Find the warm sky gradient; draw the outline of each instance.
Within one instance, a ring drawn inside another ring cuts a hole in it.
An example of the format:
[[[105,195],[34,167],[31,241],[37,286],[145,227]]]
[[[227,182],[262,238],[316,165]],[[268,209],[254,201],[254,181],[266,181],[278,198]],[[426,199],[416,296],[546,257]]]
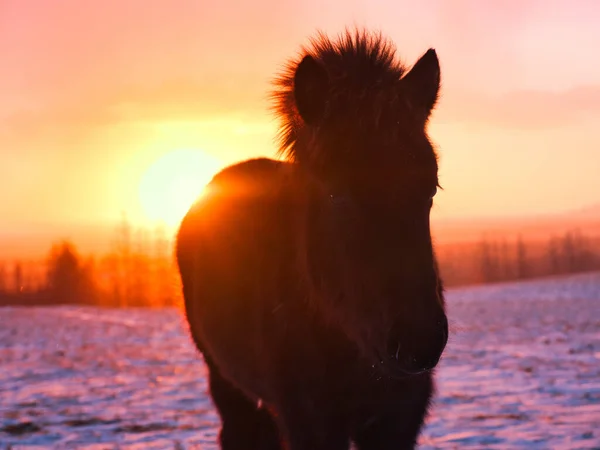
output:
[[[266,92],[272,75],[318,27],[333,34],[354,23],[379,28],[394,40],[403,59],[410,64],[430,46],[437,49],[442,65],[443,95],[430,130],[441,151],[441,182],[446,191],[440,193],[435,211],[438,218],[544,214],[600,203],[600,2],[592,0],[481,0],[372,1],[322,0],[259,0],[234,2],[134,0],[81,1],[77,0],[0,0],[0,207],[0,234],[73,224],[87,225],[118,220],[123,209],[135,220],[143,218],[138,191],[144,173],[157,158],[176,149],[198,149],[226,163],[256,155],[274,155],[274,123],[267,109]]]

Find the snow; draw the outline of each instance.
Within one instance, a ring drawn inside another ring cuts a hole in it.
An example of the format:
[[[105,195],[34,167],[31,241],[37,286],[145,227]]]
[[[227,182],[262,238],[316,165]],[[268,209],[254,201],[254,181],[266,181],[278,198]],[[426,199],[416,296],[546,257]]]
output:
[[[0,449],[62,449],[191,449],[214,450],[219,420],[206,393],[205,370],[189,339],[183,317],[176,310],[107,310],[84,307],[54,307],[50,308],[0,308]],[[449,290],[447,297],[452,335],[438,371],[438,393],[419,445],[422,450],[466,448],[600,449],[600,274],[587,274],[565,278]]]

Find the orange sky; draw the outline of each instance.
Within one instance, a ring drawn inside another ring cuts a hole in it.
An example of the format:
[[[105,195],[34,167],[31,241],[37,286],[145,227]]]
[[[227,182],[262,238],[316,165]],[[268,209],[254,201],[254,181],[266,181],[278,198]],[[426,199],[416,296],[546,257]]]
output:
[[[410,64],[430,46],[436,48],[442,64],[443,96],[432,121],[431,134],[441,153],[441,182],[445,189],[437,198],[436,218],[523,215],[557,212],[600,202],[600,57],[600,2],[589,0],[490,1],[466,0],[386,1],[329,0],[323,7],[320,0],[260,0],[231,2],[134,0],[81,1],[77,0],[0,0],[0,181],[0,234],[70,224],[88,225],[117,221],[123,209],[134,219],[142,217],[138,191],[142,175],[159,156],[176,149],[199,149],[225,163],[257,155],[274,155],[274,125],[265,95],[272,75],[318,27],[333,34],[354,23],[379,28],[394,40],[403,59]]]

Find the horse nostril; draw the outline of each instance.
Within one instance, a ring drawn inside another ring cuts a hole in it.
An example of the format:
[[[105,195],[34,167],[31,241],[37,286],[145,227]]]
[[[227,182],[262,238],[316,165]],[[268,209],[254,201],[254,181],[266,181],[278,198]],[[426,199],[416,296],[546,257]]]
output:
[[[390,359],[402,365],[402,369],[407,371],[416,373],[433,369],[438,363],[448,340],[448,326],[446,317],[444,315],[442,318],[434,322],[428,327],[416,327],[406,324],[396,324],[391,330],[388,340],[387,351]]]
[[[409,353],[410,349],[406,347],[407,339],[406,333],[402,326],[396,323],[392,328],[388,337],[387,346],[387,353],[393,360],[399,361]],[[403,341],[406,344],[403,347]]]
[[[437,365],[441,357],[447,343],[448,335],[448,327],[446,318],[444,317],[443,322],[439,323],[433,338],[431,340],[425,351],[417,354],[417,357],[413,357],[412,362],[417,366],[413,369],[420,370],[431,370]]]
[[[397,347],[394,357],[397,360],[395,361],[399,361],[399,357],[401,348],[401,344],[399,343],[398,342]]]
[[[439,361],[439,357],[434,357],[432,356],[424,360],[420,360],[416,358],[412,358],[409,365],[408,370],[418,373],[419,372],[427,371],[432,369],[436,366]]]

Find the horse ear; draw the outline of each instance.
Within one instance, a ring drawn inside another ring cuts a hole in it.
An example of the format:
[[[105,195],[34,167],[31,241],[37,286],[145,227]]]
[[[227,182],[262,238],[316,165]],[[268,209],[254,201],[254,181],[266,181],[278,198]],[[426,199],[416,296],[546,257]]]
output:
[[[294,96],[297,109],[301,117],[307,124],[314,125],[320,121],[323,117],[325,112],[329,87],[329,78],[325,68],[312,57],[307,54],[302,60],[297,67],[294,77]]]
[[[437,102],[440,88],[440,68],[437,55],[435,49],[429,49],[415,64],[409,72],[402,78],[401,83],[404,87],[407,96],[413,108],[420,110],[427,118]]]

